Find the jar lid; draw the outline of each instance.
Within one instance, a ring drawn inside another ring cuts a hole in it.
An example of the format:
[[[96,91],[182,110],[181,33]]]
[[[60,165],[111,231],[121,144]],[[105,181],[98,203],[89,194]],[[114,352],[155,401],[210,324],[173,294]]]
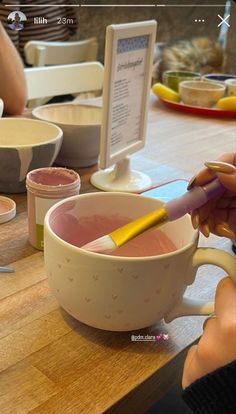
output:
[[[15,201],[7,197],[1,196],[0,197],[0,224],[7,222],[14,218],[16,214],[16,206]]]
[[[79,190],[80,188],[81,182],[79,174],[73,170],[61,167],[42,167],[44,168],[35,169],[29,172],[26,177],[26,184],[27,190],[36,191],[37,193],[42,192],[46,194],[51,193],[55,195],[62,195],[64,191],[67,196],[76,194],[70,194],[71,189],[73,192],[75,188]]]

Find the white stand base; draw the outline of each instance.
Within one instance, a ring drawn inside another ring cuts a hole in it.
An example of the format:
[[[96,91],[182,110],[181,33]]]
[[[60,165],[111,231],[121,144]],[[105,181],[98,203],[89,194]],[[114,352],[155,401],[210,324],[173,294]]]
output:
[[[98,188],[105,191],[110,191],[117,192],[121,191],[134,193],[143,191],[151,187],[152,183],[150,177],[143,173],[135,170],[130,170],[130,162],[128,158],[125,158],[117,163],[114,167],[109,168],[105,170],[101,170],[97,172],[92,175],[90,180],[93,185]]]

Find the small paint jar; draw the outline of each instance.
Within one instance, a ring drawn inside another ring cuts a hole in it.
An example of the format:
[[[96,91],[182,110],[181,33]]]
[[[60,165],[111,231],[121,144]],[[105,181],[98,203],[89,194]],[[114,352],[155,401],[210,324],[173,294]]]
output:
[[[44,226],[44,219],[47,212],[52,205],[65,198],[79,194],[81,182],[79,175],[75,171],[64,168],[51,167],[42,168],[33,170],[28,173],[26,178],[27,196],[28,217],[29,239],[31,245],[40,250],[43,250],[44,244],[43,240]]]
[[[7,197],[1,196],[0,197],[0,224],[7,222],[14,218],[16,214],[16,206],[15,201]]]

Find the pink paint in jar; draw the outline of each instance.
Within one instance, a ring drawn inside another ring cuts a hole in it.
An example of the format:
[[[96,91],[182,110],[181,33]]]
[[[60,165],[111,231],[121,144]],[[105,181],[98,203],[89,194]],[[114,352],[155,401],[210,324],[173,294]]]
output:
[[[81,183],[79,175],[75,171],[65,168],[47,167],[33,170],[28,173],[26,179],[27,195],[28,217],[29,239],[32,246],[40,250],[43,250],[44,244],[43,240],[44,226],[44,217],[51,206],[68,197],[79,194]]]

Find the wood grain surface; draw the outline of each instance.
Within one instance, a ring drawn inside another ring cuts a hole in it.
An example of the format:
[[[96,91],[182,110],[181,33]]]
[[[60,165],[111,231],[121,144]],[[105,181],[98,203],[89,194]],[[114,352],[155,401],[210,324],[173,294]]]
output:
[[[124,414],[143,413],[160,398],[179,380],[187,347],[201,335],[204,317],[184,317],[176,320],[167,325],[162,321],[152,327],[136,332],[116,333],[97,330],[75,320],[59,307],[48,286],[43,260],[43,253],[34,249],[28,241],[26,194],[11,195],[17,204],[17,217],[9,223],[2,224],[0,228],[0,265],[12,264],[16,271],[12,274],[0,274],[0,414],[79,414],[120,413]],[[224,151],[236,151],[236,127],[235,120],[222,120],[198,117],[174,112],[161,106],[155,97],[151,96],[146,147],[132,157],[132,166],[150,175],[155,185],[177,178],[189,178],[202,167],[204,161],[215,159]],[[222,270],[212,266],[204,266],[199,270],[195,283],[187,289],[189,296],[210,300],[214,298],[214,291],[218,281],[225,275]],[[170,340],[155,342],[131,342],[131,334],[156,335],[161,332],[167,332]],[[82,192],[96,191],[89,182],[91,173],[97,170],[97,166],[78,170],[82,179]],[[206,240],[202,237],[199,242],[205,246],[217,246],[229,251],[231,246],[229,241],[215,237]]]

